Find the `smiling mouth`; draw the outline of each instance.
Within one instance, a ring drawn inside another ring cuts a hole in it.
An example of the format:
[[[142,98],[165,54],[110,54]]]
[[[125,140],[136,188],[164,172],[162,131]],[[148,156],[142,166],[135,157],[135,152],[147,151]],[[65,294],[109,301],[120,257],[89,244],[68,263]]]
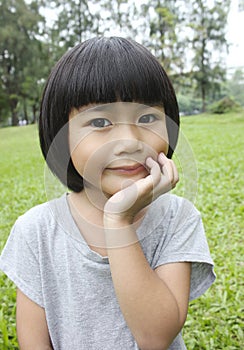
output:
[[[136,165],[132,165],[128,166],[124,165],[116,167],[107,168],[106,170],[111,171],[111,172],[126,175],[134,175],[138,174],[142,172],[147,172],[146,168],[141,164],[134,164]]]

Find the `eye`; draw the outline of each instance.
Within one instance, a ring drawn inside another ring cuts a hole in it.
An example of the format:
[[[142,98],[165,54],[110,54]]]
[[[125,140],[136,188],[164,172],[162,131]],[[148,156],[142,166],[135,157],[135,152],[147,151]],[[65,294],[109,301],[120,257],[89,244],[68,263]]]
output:
[[[158,119],[154,114],[147,114],[142,116],[141,116],[138,121],[140,123],[151,123]]]
[[[91,126],[97,128],[102,128],[112,125],[112,124],[108,119],[102,118],[95,118],[97,119],[93,119],[90,123]]]

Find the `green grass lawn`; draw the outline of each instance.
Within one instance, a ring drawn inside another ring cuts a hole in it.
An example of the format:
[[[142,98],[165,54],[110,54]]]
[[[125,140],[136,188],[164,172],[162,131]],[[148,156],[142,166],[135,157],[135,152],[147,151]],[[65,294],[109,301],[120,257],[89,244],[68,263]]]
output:
[[[193,153],[187,156],[182,165],[183,155],[176,151],[175,159],[180,171],[181,182],[174,191],[179,194],[184,194],[192,199],[197,207],[201,211],[212,256],[215,262],[215,269],[217,276],[216,282],[206,294],[190,304],[189,312],[184,331],[184,338],[188,349],[201,350],[223,349],[227,350],[244,349],[243,330],[244,323],[243,316],[243,271],[244,197],[244,164],[243,160],[244,146],[244,113],[223,115],[205,115],[182,118],[182,129],[185,142],[189,143]],[[44,183],[44,164],[38,144],[36,125],[23,127],[0,129],[0,174],[1,178],[0,187],[1,198],[0,209],[0,252],[3,247],[13,224],[17,217],[33,206],[47,200]],[[0,350],[11,349],[18,349],[15,328],[15,288],[12,284],[4,275],[0,273]],[[194,173],[195,168],[198,176],[197,189],[194,183],[196,179]],[[187,168],[188,157],[191,165]]]

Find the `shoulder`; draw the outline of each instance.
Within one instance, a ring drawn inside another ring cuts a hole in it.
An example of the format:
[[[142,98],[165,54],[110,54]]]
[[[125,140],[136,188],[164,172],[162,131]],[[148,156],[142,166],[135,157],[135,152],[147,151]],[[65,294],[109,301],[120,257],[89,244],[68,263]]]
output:
[[[56,226],[61,212],[62,212],[66,201],[64,194],[62,197],[45,202],[46,203],[39,204],[33,207],[26,212],[17,219],[12,229],[16,231],[24,232],[27,237],[29,231],[31,235],[37,234],[42,231],[46,231],[47,226],[50,233],[51,228]]]
[[[174,195],[169,194],[161,196],[151,204],[138,233],[139,239],[146,252],[151,245],[151,253],[155,255],[156,250],[165,257],[169,258],[169,262],[175,253],[174,262],[176,262],[181,253],[181,259],[186,252],[194,247],[199,246],[197,249],[202,247],[207,248],[205,233],[200,213],[190,201],[181,197]]]
[[[17,286],[22,292],[39,305],[43,306],[42,285],[41,279],[42,277],[42,269],[47,275],[47,262],[53,251],[53,236],[57,237],[56,221],[57,212],[56,208],[62,207],[65,197],[61,198],[38,205],[30,209],[24,214],[17,219],[8,238],[5,246],[1,254],[0,261],[0,267],[5,273]]]
[[[150,206],[148,212],[148,216],[150,217],[150,221],[153,220],[159,222],[164,221],[164,227],[166,223],[171,224],[173,223],[179,225],[184,225],[190,218],[195,219],[199,219],[201,216],[200,212],[196,208],[193,203],[186,199],[173,194],[165,194],[156,199]]]
[[[184,236],[196,234],[199,230],[203,231],[201,216],[199,212],[191,202],[185,198],[170,194],[164,194],[151,203],[140,227],[138,231],[138,236],[140,241],[146,237],[152,243],[159,244],[159,242],[166,244],[172,240],[180,240],[184,239]],[[186,241],[189,237],[185,237]]]
[[[161,206],[166,207],[170,207],[172,211],[173,210],[177,212],[177,211],[182,210],[185,208],[196,211],[197,213],[197,210],[192,202],[185,198],[174,194],[165,194],[161,196],[158,199],[152,203],[152,206],[156,206],[160,207]]]

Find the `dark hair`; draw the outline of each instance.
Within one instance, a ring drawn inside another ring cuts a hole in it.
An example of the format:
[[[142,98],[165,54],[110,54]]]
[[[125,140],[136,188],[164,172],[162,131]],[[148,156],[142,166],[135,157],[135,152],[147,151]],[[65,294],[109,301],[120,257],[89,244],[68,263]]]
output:
[[[43,95],[39,120],[39,135],[42,152],[50,169],[61,181],[73,191],[78,192],[83,189],[83,179],[76,170],[70,157],[68,141],[68,120],[72,108],[78,108],[93,103],[111,103],[116,101],[141,103],[152,106],[159,105],[163,106],[167,117],[166,123],[169,139],[169,150],[167,156],[171,158],[176,145],[178,136],[179,116],[178,106],[174,90],[168,77],[158,60],[144,47],[132,40],[116,37],[109,38],[94,38],[79,44],[65,54],[58,62],[49,76]]]

